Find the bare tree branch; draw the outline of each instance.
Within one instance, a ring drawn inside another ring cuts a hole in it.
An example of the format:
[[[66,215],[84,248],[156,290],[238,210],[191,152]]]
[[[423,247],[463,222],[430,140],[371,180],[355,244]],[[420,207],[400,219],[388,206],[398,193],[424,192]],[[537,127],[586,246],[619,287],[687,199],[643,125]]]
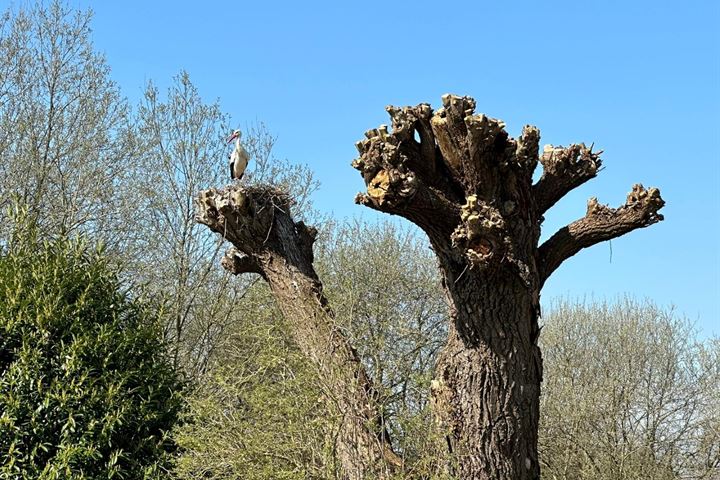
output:
[[[536,202],[539,215],[543,214],[570,191],[596,176],[601,166],[600,152],[592,152],[592,145],[589,149],[582,143],[572,145],[566,148],[547,145],[540,157],[540,161],[543,166],[543,172],[542,176],[532,189]]]
[[[539,271],[541,285],[566,259],[576,254],[582,249],[604,241],[618,237],[638,228],[646,227],[663,220],[663,215],[657,212],[665,203],[660,195],[660,191],[656,188],[645,189],[642,185],[636,184],[628,195],[625,205],[615,209],[599,204],[596,198],[591,198],[588,202],[587,212],[584,217],[562,228],[540,246],[538,251]]]

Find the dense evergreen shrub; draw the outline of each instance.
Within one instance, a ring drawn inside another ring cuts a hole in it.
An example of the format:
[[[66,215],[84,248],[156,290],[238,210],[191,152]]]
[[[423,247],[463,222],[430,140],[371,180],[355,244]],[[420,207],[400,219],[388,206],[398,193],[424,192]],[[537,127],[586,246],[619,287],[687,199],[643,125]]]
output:
[[[26,228],[0,248],[0,479],[56,479],[161,478],[173,448],[167,433],[177,421],[181,405],[180,393],[182,382],[166,357],[157,323],[158,309],[147,302],[133,298],[118,279],[118,272],[100,248],[90,248],[85,241],[62,238],[39,242],[37,230]]]

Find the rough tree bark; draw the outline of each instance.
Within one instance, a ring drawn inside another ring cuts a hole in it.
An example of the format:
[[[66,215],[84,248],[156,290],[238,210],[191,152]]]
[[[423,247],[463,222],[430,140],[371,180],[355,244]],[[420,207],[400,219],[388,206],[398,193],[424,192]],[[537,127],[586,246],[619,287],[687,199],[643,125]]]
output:
[[[343,478],[351,480],[370,478],[387,478],[401,462],[393,450],[381,416],[375,407],[375,389],[356,352],[336,325],[333,313],[322,292],[322,286],[313,267],[313,245],[317,231],[313,228],[293,220],[290,214],[290,200],[287,195],[271,186],[246,187],[236,185],[220,190],[212,189],[201,192],[197,202],[198,208],[197,220],[222,236],[234,245],[223,258],[221,265],[233,274],[259,273],[268,283],[284,315],[291,325],[294,338],[300,348],[318,368],[330,407],[341,415],[340,431],[336,439],[336,453],[341,465]]]
[[[447,343],[437,363],[436,379],[431,384],[435,414],[446,435],[452,474],[461,479],[523,480],[540,478],[537,444],[542,358],[537,345],[540,289],[551,273],[566,259],[586,247],[656,223],[664,218],[657,212],[664,204],[657,189],[635,185],[623,206],[614,210],[590,198],[585,216],[560,230],[539,246],[542,215],[563,196],[596,175],[601,164],[599,153],[581,144],[564,147],[547,146],[539,153],[539,129],[526,125],[518,139],[509,138],[501,121],[476,113],[473,98],[447,95],[442,97],[443,107],[434,112],[428,104],[401,108],[387,107],[392,123],[392,133],[384,125],[366,132],[366,138],[356,144],[361,156],[352,165],[362,173],[368,192],[356,196],[356,202],[380,211],[405,217],[425,231],[437,256],[449,302],[451,321]],[[538,162],[542,164],[543,176],[533,185],[532,176]]]

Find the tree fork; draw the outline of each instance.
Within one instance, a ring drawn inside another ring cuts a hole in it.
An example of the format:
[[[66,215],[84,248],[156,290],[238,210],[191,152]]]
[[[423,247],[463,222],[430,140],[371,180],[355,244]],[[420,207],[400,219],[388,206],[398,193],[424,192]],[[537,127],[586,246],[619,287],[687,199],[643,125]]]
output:
[[[319,370],[329,407],[341,416],[340,433],[335,440],[344,479],[388,478],[394,469],[401,465],[400,457],[393,452],[388,432],[376,407],[376,390],[357,353],[337,326],[334,315],[322,291],[322,285],[313,267],[313,245],[317,231],[300,221],[295,222],[290,213],[291,200],[288,195],[272,186],[242,186],[234,185],[220,190],[212,189],[201,192],[197,200],[198,211],[196,219],[231,242],[235,248],[229,249],[222,261],[223,267],[233,274],[259,273],[268,283],[281,310],[291,326],[293,336],[299,347]]]
[[[663,220],[658,211],[664,204],[658,190],[635,186],[624,206],[614,210],[590,199],[587,216],[563,228],[538,247],[543,214],[568,192],[594,177],[601,167],[600,154],[582,144],[560,147],[547,146],[539,153],[540,131],[534,126],[525,126],[518,140],[506,134],[503,122],[475,112],[474,99],[446,94],[442,99],[443,107],[434,112],[427,103],[412,107],[387,107],[392,121],[392,132],[385,126],[370,130],[356,146],[360,155],[352,164],[363,176],[368,192],[357,195],[356,202],[386,213],[403,216],[425,230],[438,259],[450,309],[449,337],[437,363],[436,377],[431,386],[435,414],[446,435],[449,455],[448,468],[458,479],[535,480],[540,476],[537,448],[540,385],[542,380],[542,359],[537,345],[540,290],[547,278],[566,259],[587,247]],[[542,178],[533,185],[532,175],[539,162],[543,168]]]

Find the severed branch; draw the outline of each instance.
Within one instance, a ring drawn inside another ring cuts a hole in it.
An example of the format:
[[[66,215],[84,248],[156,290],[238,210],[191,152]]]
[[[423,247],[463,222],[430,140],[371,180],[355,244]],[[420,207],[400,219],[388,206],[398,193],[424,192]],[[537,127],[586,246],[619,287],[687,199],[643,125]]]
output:
[[[253,273],[258,274],[264,277],[264,273],[259,264],[252,257],[243,254],[235,248],[233,247],[226,251],[225,255],[221,260],[221,265],[230,273],[234,275],[239,275],[245,273]]]
[[[538,266],[541,287],[554,271],[567,259],[577,253],[582,249],[604,241],[618,237],[633,230],[649,226],[663,220],[663,215],[657,212],[666,204],[660,195],[660,191],[656,188],[645,189],[642,185],[636,184],[628,195],[625,205],[618,208],[612,208],[599,204],[596,198],[591,198],[588,202],[587,212],[584,217],[562,228],[540,246],[538,250]]]
[[[411,199],[402,195],[406,188],[393,186],[391,179],[393,173],[387,174],[385,170],[381,170],[379,174],[368,184],[368,193],[358,193],[355,198],[355,203],[360,204],[381,212],[402,216],[410,220],[427,232],[435,231],[448,233],[460,222],[460,208],[454,203],[450,201],[438,190],[426,186],[413,177],[412,182],[412,194]],[[428,212],[437,212],[437,216],[428,218]]]
[[[526,169],[531,176],[538,163],[538,157],[540,134],[539,130],[536,126],[528,125],[524,125],[521,135],[518,139],[515,155],[518,163]]]
[[[536,202],[539,216],[543,214],[570,191],[596,176],[601,166],[600,155],[602,151],[592,153],[592,145],[589,149],[583,143],[571,145],[565,148],[546,145],[540,159],[543,169],[543,175],[533,187],[533,192]]]

